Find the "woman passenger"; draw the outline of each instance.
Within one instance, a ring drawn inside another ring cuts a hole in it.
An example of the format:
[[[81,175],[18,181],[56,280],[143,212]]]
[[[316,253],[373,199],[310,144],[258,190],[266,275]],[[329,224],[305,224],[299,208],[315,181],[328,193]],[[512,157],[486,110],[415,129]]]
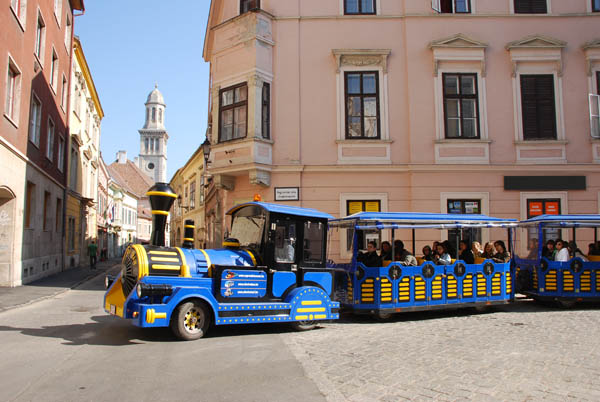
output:
[[[474,241],[472,244],[472,248],[471,249],[473,254],[475,258],[478,258],[482,256],[483,252],[482,246],[481,245],[478,241]]]
[[[547,258],[549,260],[555,260],[556,255],[557,251],[555,247],[556,244],[554,240],[551,239],[547,241],[545,246],[542,252],[542,256]]]
[[[510,254],[506,249],[505,243],[501,240],[499,240],[493,243],[497,252],[493,257],[493,261],[500,263],[506,263],[510,261]]]
[[[572,241],[568,243],[568,248],[572,258],[579,258],[583,260],[584,261],[589,261],[586,257],[577,246],[577,244],[573,241]]]
[[[493,258],[495,253],[494,248],[494,244],[491,242],[489,242],[485,244],[484,250],[481,256],[482,258],[487,259],[491,259]]]
[[[381,251],[380,255],[381,259],[385,261],[389,261],[392,260],[392,250],[390,242],[384,240],[381,244]]]
[[[527,259],[534,260],[532,259],[537,259],[538,245],[538,240],[535,238],[531,238],[528,243],[528,248],[529,252],[526,258]]]
[[[464,261],[467,264],[474,264],[474,256],[472,251],[469,247],[468,243],[464,240],[460,240],[459,245],[460,252],[459,259]]]
[[[437,253],[433,261],[438,265],[449,265],[452,263],[451,258],[447,251],[447,250],[443,244],[438,244],[437,247]]]
[[[432,261],[433,259],[433,255],[431,247],[427,245],[425,245],[422,250],[423,254],[423,260],[428,261]]]
[[[588,256],[592,255],[596,255],[596,248],[595,243],[589,243],[588,248]]]
[[[564,262],[565,262],[569,261],[570,257],[569,252],[567,246],[563,240],[560,239],[556,241],[556,248],[557,252],[555,257],[555,261]]]

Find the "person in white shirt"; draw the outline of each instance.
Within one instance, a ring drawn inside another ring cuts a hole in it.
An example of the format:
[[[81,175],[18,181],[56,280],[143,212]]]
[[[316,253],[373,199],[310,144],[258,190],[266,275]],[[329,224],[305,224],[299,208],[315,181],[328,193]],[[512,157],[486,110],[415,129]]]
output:
[[[437,247],[437,253],[433,261],[438,265],[449,265],[452,263],[451,258],[443,244],[438,244]]]
[[[556,244],[557,253],[555,257],[555,261],[564,262],[566,262],[570,260],[570,255],[568,249],[565,244],[562,240],[558,240],[557,239]]]

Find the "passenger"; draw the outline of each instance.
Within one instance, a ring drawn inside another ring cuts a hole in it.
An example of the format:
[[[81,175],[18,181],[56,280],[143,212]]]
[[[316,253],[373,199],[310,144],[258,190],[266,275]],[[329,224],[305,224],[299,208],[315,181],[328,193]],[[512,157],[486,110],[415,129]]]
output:
[[[462,240],[459,242],[459,246],[460,252],[459,259],[464,261],[467,264],[474,264],[474,256],[472,251],[468,244],[466,240]]]
[[[415,266],[419,265],[417,260],[411,253],[406,250],[402,251],[404,252],[397,252],[396,251],[394,260],[405,266]]]
[[[357,261],[362,263],[368,267],[381,267],[382,263],[381,259],[377,253],[376,248],[376,243],[373,241],[369,241],[367,247],[367,253],[360,253],[357,258]]]
[[[538,245],[538,240],[535,238],[531,238],[528,243],[528,248],[529,252],[526,258],[527,259],[537,259]]]
[[[389,261],[392,260],[392,250],[390,242],[386,241],[383,241],[381,245],[381,251],[380,255],[381,259],[385,261]]]
[[[595,243],[589,243],[588,248],[588,256],[596,255],[596,248]]]
[[[499,240],[493,243],[497,252],[492,259],[496,262],[501,263],[505,263],[509,262],[511,258],[509,253],[506,249],[505,243],[501,240]]]
[[[427,245],[425,245],[422,250],[423,254],[423,260],[428,261],[432,261],[433,259],[433,253],[431,247]]]
[[[495,254],[494,248],[494,244],[491,242],[489,242],[485,244],[484,250],[481,256],[482,258],[487,259],[492,259]]]
[[[555,261],[564,262],[565,262],[569,261],[570,257],[569,252],[567,246],[563,240],[559,239],[555,242],[557,252],[555,257]]]
[[[452,256],[455,256],[456,254],[456,250],[455,250],[453,245],[447,240],[446,240],[441,244],[443,244],[446,250],[446,252]]]
[[[572,258],[579,258],[583,260],[584,261],[589,261],[586,257],[577,246],[577,244],[573,241],[572,241],[568,243],[568,249],[570,254]]]
[[[448,254],[447,250],[444,245],[445,244],[438,244],[437,247],[437,253],[433,261],[438,265],[449,265],[452,263],[450,254]]]
[[[550,260],[555,260],[556,255],[557,251],[555,247],[556,244],[554,240],[551,239],[547,241],[545,246],[542,252],[542,256]]]
[[[478,241],[474,241],[472,244],[472,248],[471,249],[473,254],[475,258],[479,258],[481,257],[483,253],[483,249],[481,245]]]
[[[432,257],[436,255],[437,255],[437,247],[440,243],[438,241],[434,241],[432,247]]]

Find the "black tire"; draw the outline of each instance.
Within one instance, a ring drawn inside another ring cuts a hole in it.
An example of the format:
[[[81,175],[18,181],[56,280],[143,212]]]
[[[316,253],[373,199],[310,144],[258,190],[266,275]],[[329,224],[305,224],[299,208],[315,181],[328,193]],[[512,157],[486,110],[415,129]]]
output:
[[[295,330],[300,331],[308,331],[313,329],[317,326],[317,322],[313,320],[307,320],[305,321],[298,321],[291,323],[292,326]]]
[[[485,314],[490,312],[491,308],[491,306],[489,305],[476,305],[478,306],[474,306],[475,311],[480,314]]]
[[[173,313],[170,326],[175,336],[184,341],[196,340],[202,338],[206,333],[210,324],[211,316],[207,308],[203,303],[196,301],[191,301],[180,304]]]
[[[375,314],[375,318],[380,321],[387,321],[391,319],[393,314],[391,313],[386,313],[380,311]]]
[[[558,299],[556,302],[559,307],[565,309],[570,309],[574,308],[577,303],[576,300],[562,299]]]

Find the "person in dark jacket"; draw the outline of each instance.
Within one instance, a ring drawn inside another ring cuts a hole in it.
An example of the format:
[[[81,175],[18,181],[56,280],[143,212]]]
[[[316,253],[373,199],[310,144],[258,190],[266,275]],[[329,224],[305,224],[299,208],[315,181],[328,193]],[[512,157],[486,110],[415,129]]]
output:
[[[472,251],[468,244],[466,240],[461,240],[459,243],[459,248],[460,252],[459,259],[464,261],[467,264],[474,264],[474,256]]]
[[[499,240],[493,243],[496,249],[497,253],[492,258],[494,262],[501,263],[505,263],[509,262],[511,258],[510,254],[506,249],[505,243],[501,240]]]
[[[368,267],[381,267],[382,263],[381,257],[377,253],[376,243],[373,241],[369,241],[367,247],[367,253],[360,253],[358,256],[357,261],[362,263]]]
[[[542,256],[547,258],[549,260],[555,260],[555,258],[557,251],[555,247],[555,243],[556,244],[554,240],[551,239],[546,242],[545,248],[544,246],[542,253]]]
[[[392,251],[391,244],[387,241],[383,241],[381,245],[381,251],[380,255],[381,259],[385,261],[387,260],[388,261],[392,260]]]
[[[433,259],[433,253],[431,247],[427,245],[425,245],[422,250],[423,254],[423,260],[428,261],[432,261]]]

